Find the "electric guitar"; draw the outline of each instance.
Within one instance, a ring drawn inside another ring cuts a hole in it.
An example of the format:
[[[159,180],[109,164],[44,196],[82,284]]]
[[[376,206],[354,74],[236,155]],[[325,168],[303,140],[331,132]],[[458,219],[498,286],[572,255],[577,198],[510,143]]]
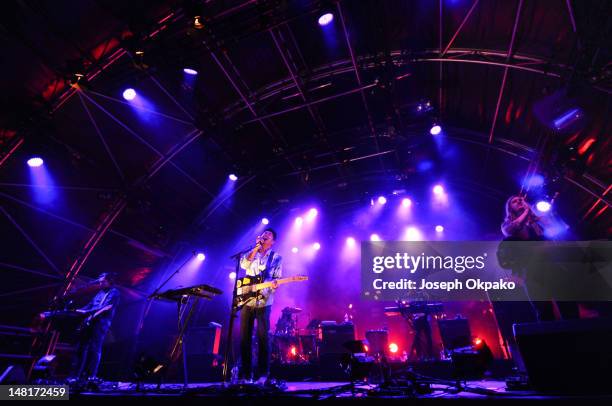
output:
[[[261,282],[258,277],[254,277],[246,276],[237,280],[236,285],[237,286],[235,306],[239,308],[245,305],[250,301],[257,300],[260,295],[261,290],[274,286],[275,284],[280,285],[295,282],[305,281],[308,280],[308,276],[293,276],[285,278],[277,279],[273,281]]]

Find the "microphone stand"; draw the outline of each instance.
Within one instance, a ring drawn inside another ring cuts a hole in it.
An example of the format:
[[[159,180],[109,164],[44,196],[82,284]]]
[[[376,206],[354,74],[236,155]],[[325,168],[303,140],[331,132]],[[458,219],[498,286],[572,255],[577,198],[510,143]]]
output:
[[[177,274],[178,274],[183,267],[193,258],[189,257],[163,282],[157,289],[156,287],[155,291],[152,294],[148,296],[148,299],[152,299],[156,297],[161,289]],[[192,256],[196,254],[194,252]]]
[[[229,368],[230,354],[232,354],[232,361],[234,360],[232,344],[232,337],[234,320],[237,316],[239,309],[236,305],[237,301],[237,285],[240,268],[240,259],[244,254],[253,250],[256,246],[252,246],[247,249],[243,250],[232,255],[229,259],[235,260],[235,273],[234,284],[232,292],[232,296],[230,314],[224,352],[223,372],[222,373],[224,385],[228,383],[230,376],[231,369]]]

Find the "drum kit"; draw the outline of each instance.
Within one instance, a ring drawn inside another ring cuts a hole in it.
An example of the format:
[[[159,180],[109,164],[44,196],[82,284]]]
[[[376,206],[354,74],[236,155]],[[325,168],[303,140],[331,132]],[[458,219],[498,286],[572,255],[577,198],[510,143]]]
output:
[[[272,362],[279,364],[300,364],[313,362],[317,355],[317,333],[318,325],[317,320],[311,321],[305,329],[299,329],[298,324],[298,314],[302,312],[302,309],[295,307],[285,307],[282,311],[280,316],[276,324],[275,332],[272,341],[272,352],[271,354]]]

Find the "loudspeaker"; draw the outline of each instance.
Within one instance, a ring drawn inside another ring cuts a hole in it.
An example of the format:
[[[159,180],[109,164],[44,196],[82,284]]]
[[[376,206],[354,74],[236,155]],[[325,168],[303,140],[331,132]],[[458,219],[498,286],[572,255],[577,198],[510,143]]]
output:
[[[354,325],[351,323],[346,323],[338,324],[334,322],[321,322],[322,341],[319,350],[319,355],[328,354],[338,354],[349,353],[349,350],[343,345],[346,343],[355,339]]]
[[[442,341],[445,351],[449,352],[457,348],[470,347],[472,344],[472,339],[468,319],[462,318],[454,318],[456,319],[442,320],[438,320],[438,324]]]
[[[209,325],[204,327],[198,327],[190,328],[186,333],[184,339],[186,353],[188,356],[197,355],[218,354],[221,336],[221,325],[216,323],[209,323]]]
[[[548,392],[569,393],[612,393],[612,387],[609,382],[612,371],[612,319],[583,319],[581,320],[571,320],[517,324],[513,325],[515,337],[529,377],[529,381],[535,389]]]

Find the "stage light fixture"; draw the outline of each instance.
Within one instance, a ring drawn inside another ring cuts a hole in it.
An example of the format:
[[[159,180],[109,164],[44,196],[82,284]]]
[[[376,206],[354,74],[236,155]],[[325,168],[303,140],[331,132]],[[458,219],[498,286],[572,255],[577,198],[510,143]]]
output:
[[[195,29],[200,29],[204,28],[204,24],[203,24],[201,16],[194,16],[194,20],[193,25]]]
[[[234,182],[238,180],[238,177],[234,174],[233,173],[228,176],[229,180],[233,181]]]
[[[355,239],[352,237],[348,237],[346,240],[346,245],[348,245],[350,247],[354,247],[356,243]]]
[[[266,218],[262,218],[261,221],[262,224],[267,225],[269,224],[269,220]]]
[[[294,222],[295,225],[299,227],[303,224],[303,218],[301,217],[297,217]]]
[[[370,235],[370,241],[381,241],[380,237],[379,236],[379,235],[374,233]]]
[[[229,273],[229,278],[230,280],[234,280],[236,277],[236,272],[233,271]]]
[[[437,135],[441,133],[442,129],[440,125],[435,124],[431,127],[430,131],[430,134],[433,135]]]
[[[294,247],[291,249],[292,253],[296,254],[297,253],[298,253],[299,250],[298,247]]]
[[[318,24],[321,26],[326,26],[332,22],[334,18],[334,17],[333,13],[329,12],[322,14],[318,19]]]
[[[412,203],[411,199],[407,198],[403,198],[401,203],[402,205],[402,207],[407,208],[411,206],[412,204]]]
[[[198,252],[196,256],[197,260],[202,261],[206,260],[205,259],[205,254],[201,252]]]
[[[397,353],[399,349],[398,345],[395,343],[390,343],[388,347],[390,352],[393,354]]]
[[[184,68],[183,71],[185,74],[192,75],[197,75],[198,73],[198,71],[192,68]]]
[[[319,242],[315,242],[313,245],[313,249],[316,250],[320,250],[321,246]]]
[[[128,88],[123,91],[123,97],[124,99],[129,101],[134,99],[136,96],[136,91],[132,88]]]
[[[386,204],[387,200],[386,197],[382,196],[379,196],[377,200],[379,204],[383,205]]]
[[[435,231],[439,233],[443,232],[444,231],[444,227],[442,225],[438,225],[435,227]]]
[[[544,213],[550,211],[551,207],[551,203],[547,201],[541,200],[536,203],[536,208],[539,212]]]
[[[313,220],[318,214],[318,210],[316,208],[312,208],[308,211],[307,215],[307,219],[309,220]]]
[[[442,195],[444,193],[444,189],[443,186],[438,184],[439,185],[435,185],[432,190],[435,195]]]
[[[38,167],[42,166],[44,162],[42,158],[38,157],[33,157],[27,160],[27,162],[28,166],[33,167]]]

